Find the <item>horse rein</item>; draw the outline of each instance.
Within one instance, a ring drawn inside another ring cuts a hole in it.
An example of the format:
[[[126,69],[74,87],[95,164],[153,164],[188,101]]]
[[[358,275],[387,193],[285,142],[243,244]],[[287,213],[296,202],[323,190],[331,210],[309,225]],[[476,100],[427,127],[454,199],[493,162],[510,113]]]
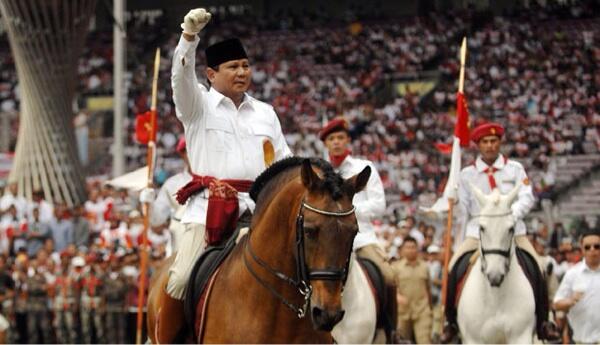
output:
[[[350,215],[356,211],[354,206],[349,210],[338,212],[323,210],[310,205],[303,200],[302,201],[296,220],[296,244],[295,248],[296,264],[296,280],[279,271],[272,268],[264,261],[258,257],[252,249],[249,235],[246,241],[245,246],[254,261],[266,270],[272,275],[294,287],[303,298],[303,302],[302,306],[297,306],[289,301],[262,279],[258,275],[252,268],[249,263],[246,255],[242,255],[245,265],[254,278],[273,295],[293,311],[299,319],[304,318],[309,305],[312,292],[311,280],[340,280],[345,283],[347,276],[350,259],[350,255],[348,255],[348,259],[344,268],[339,270],[311,270],[307,267],[304,246],[304,217],[302,211],[305,208],[311,211],[325,216],[342,217]]]

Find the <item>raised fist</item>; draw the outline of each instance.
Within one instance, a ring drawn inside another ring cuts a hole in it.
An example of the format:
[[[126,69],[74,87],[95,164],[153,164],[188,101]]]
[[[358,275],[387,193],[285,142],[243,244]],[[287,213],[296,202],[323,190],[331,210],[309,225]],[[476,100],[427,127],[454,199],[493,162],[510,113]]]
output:
[[[183,33],[191,35],[195,35],[199,33],[210,20],[212,15],[203,8],[191,9],[184,18],[184,22],[180,25],[183,30]]]

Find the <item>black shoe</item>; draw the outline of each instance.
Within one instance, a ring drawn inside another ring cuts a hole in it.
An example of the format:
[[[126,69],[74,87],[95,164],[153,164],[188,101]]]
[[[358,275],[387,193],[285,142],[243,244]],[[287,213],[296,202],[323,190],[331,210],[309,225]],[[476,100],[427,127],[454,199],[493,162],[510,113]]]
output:
[[[448,344],[453,342],[456,337],[458,333],[458,330],[456,326],[452,324],[447,324],[444,328],[444,329],[440,338],[440,342],[443,344]]]
[[[540,340],[545,340],[549,342],[553,342],[561,340],[561,334],[560,332],[554,323],[550,321],[544,321],[541,328],[540,335],[539,333]]]

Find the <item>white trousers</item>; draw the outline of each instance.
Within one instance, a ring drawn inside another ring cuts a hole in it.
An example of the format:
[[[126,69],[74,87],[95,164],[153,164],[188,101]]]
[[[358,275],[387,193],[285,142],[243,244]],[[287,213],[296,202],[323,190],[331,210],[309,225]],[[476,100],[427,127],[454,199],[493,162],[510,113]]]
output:
[[[168,294],[172,297],[179,300],[183,300],[191,273],[194,264],[206,248],[205,235],[205,225],[191,223],[185,225],[185,229],[181,237],[181,241],[177,245],[177,252],[176,257],[169,271],[169,278],[166,289]]]

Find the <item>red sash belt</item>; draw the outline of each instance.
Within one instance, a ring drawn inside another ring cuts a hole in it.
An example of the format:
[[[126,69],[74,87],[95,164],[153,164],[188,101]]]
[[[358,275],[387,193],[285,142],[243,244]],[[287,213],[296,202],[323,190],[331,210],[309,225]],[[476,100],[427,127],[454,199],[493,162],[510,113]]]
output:
[[[210,176],[205,176],[193,175],[192,180],[180,189],[176,194],[176,199],[180,205],[184,205],[190,197],[208,188],[209,192],[208,205],[206,223],[206,240],[208,245],[215,245],[228,238],[235,229],[239,215],[239,207],[238,192],[248,192],[253,182],[249,180],[226,179],[220,180]]]

